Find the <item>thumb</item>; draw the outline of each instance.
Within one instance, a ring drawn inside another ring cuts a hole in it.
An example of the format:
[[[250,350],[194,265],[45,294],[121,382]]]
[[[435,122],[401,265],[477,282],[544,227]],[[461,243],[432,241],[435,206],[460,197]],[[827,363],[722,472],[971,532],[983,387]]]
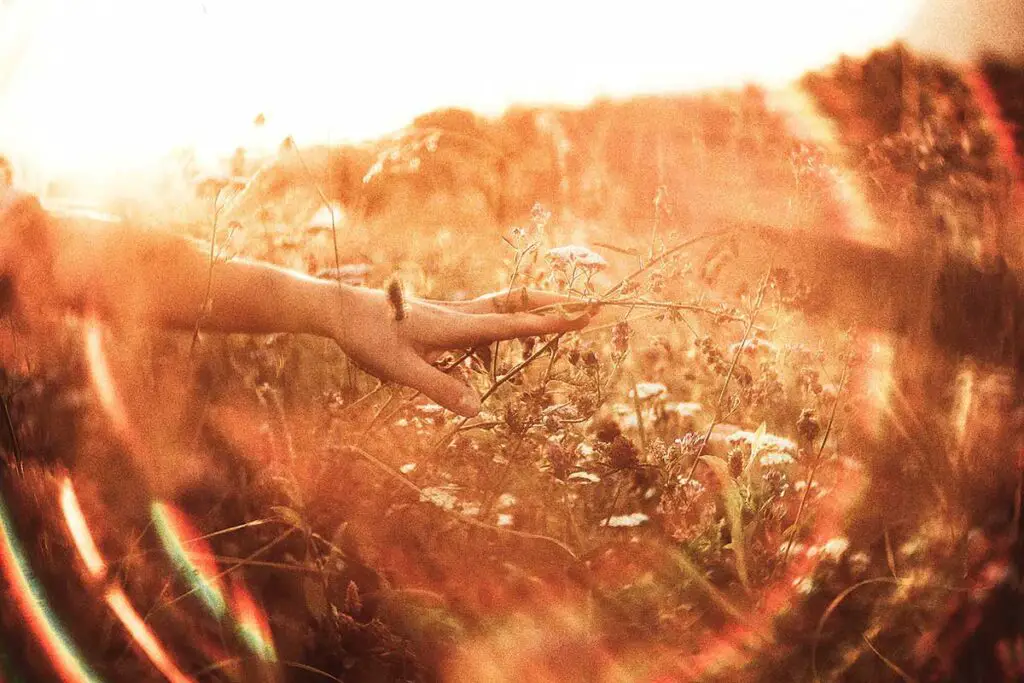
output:
[[[443,407],[465,417],[475,417],[482,407],[480,397],[474,389],[429,364],[415,354],[409,353],[391,374],[394,380],[419,391]]]

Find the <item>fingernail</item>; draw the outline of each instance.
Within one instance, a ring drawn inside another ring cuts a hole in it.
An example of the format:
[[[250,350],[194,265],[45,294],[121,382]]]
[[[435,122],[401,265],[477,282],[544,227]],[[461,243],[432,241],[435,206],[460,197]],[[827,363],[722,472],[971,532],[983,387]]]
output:
[[[475,393],[468,392],[461,397],[458,403],[456,412],[465,417],[474,417],[480,412],[481,406],[480,400]]]

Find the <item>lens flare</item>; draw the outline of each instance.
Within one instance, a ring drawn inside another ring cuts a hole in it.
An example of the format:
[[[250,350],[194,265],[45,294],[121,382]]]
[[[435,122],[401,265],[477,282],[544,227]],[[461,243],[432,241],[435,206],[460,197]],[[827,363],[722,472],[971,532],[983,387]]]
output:
[[[122,589],[114,584],[106,589],[104,598],[110,608],[125,627],[131,637],[159,671],[172,683],[192,683],[192,679],[184,675],[171,660],[168,654],[151,630],[133,607]],[[65,478],[61,486],[61,506],[68,528],[79,554],[93,578],[101,581],[106,578],[106,565],[89,530],[70,479]]]
[[[65,478],[61,486],[61,508],[72,539],[87,569],[93,578],[102,580],[106,574],[106,565],[96,545],[87,525],[70,480]]]
[[[95,319],[85,320],[84,331],[85,352],[92,382],[102,406],[113,423],[120,433],[125,436],[130,434],[129,423],[124,405],[118,392],[105,354],[103,350],[102,335],[102,327]]]
[[[185,515],[169,504],[157,501],[151,504],[151,518],[163,548],[171,559],[174,566],[189,588],[189,593],[194,593],[218,621],[227,615],[227,606],[221,582],[217,575],[217,566],[210,545],[201,539],[201,534],[190,524]]]
[[[236,633],[249,650],[255,654],[263,661],[272,663],[277,661],[277,655],[266,614],[258,606],[247,589],[235,581],[232,592],[232,602],[236,623]]]
[[[30,630],[53,665],[60,679],[66,683],[99,683],[100,680],[83,659],[59,620],[53,612],[45,597],[43,588],[35,577],[23,549],[15,535],[11,517],[4,501],[0,498],[0,561],[5,579],[10,586],[19,610]]]
[[[131,604],[121,588],[112,586],[105,595],[105,599],[111,609],[120,620],[134,640],[159,671],[172,683],[193,683],[193,679],[186,676],[177,668],[154,634]]]

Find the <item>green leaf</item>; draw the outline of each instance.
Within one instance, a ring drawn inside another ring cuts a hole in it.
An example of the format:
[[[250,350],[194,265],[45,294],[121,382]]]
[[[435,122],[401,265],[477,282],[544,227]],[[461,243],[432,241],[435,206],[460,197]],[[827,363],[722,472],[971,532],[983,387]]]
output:
[[[311,614],[318,622],[322,622],[327,617],[330,608],[325,589],[322,583],[313,577],[305,577],[303,581],[303,592],[307,608]]]
[[[719,480],[727,519],[730,525],[730,530],[732,541],[730,545],[736,557],[736,566],[740,581],[745,588],[750,589],[746,562],[745,545],[745,536],[742,521],[742,500],[739,488],[735,480],[730,476],[728,463],[721,458],[713,456],[702,456],[701,460],[709,466]]]
[[[725,613],[731,616],[740,622],[744,622],[746,618],[742,611],[735,606],[706,578],[701,570],[680,550],[669,547],[668,552],[682,573],[699,587],[704,593],[711,600]]]

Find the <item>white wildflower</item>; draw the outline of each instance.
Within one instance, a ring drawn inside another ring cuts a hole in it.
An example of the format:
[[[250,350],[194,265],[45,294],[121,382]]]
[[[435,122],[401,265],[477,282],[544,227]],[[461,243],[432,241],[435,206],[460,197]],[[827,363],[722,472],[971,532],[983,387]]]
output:
[[[339,205],[335,204],[330,207],[326,206],[322,206],[314,215],[306,225],[307,232],[324,232],[341,227],[343,221],[345,216],[344,209]]]
[[[554,266],[569,269],[576,267],[585,270],[602,270],[609,265],[603,257],[586,246],[576,245],[568,245],[547,250],[547,258]]]
[[[778,351],[778,346],[769,341],[755,337],[748,339],[742,343],[742,349],[749,353],[754,353],[761,351],[771,354]],[[729,346],[729,355],[735,355],[741,350],[741,342],[736,342]]]
[[[618,515],[610,517],[602,523],[602,526],[606,526],[615,528],[636,527],[648,521],[649,517],[645,514],[640,512],[636,512],[626,515]]]
[[[849,547],[849,541],[845,538],[841,537],[837,537],[829,540],[820,546],[820,553],[823,558],[828,558],[834,560],[838,560],[846,551]]]
[[[500,495],[496,502],[496,507],[500,509],[506,509],[514,506],[517,502],[517,498],[512,494],[507,492]]]
[[[765,467],[788,465],[795,462],[794,458],[787,453],[774,451],[769,451],[759,458],[760,464]]]
[[[437,506],[447,510],[453,510],[458,502],[457,498],[454,494],[452,487],[440,487],[428,487],[421,490],[421,501],[432,503]]]
[[[672,402],[666,404],[664,408],[666,413],[673,413],[681,417],[694,417],[703,410],[702,404],[694,402]]]
[[[797,444],[788,438],[766,433],[761,436],[759,443],[759,452],[764,453],[768,452],[783,453],[788,454],[792,456],[797,454],[798,450]],[[730,445],[737,445],[740,443],[745,442],[752,447],[754,443],[756,436],[755,432],[740,430],[734,432],[725,438]]]
[[[636,385],[635,390],[630,390],[630,397],[635,397],[641,401],[660,397],[666,394],[668,390],[665,384],[653,382],[641,382]]]

